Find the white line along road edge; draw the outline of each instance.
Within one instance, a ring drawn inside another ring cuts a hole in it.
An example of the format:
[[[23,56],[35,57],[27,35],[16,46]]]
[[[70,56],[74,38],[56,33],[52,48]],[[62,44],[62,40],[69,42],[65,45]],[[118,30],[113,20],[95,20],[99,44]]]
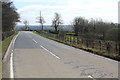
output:
[[[57,56],[44,47],[41,45],[39,46],[41,47],[52,55],[56,57],[58,59],[59,59],[61,58]]]
[[[12,50],[12,52],[10,58],[10,78],[14,78],[14,74],[13,67],[13,52],[14,50]],[[18,38],[19,33],[18,33],[13,42],[13,49],[14,49],[14,44],[16,40],[17,36]]]
[[[10,62],[10,78],[14,78],[13,65],[13,53],[11,53]]]

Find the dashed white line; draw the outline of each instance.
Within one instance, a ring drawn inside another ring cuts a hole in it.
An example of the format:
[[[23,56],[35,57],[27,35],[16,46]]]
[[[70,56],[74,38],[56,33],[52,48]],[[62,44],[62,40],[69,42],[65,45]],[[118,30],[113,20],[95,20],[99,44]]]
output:
[[[39,46],[41,47],[52,55],[56,57],[58,59],[59,59],[61,58],[57,56],[44,47],[41,45]]]
[[[37,42],[37,41],[33,39],[32,39],[36,44]]]
[[[96,80],[93,76],[89,75],[88,77],[94,80]]]

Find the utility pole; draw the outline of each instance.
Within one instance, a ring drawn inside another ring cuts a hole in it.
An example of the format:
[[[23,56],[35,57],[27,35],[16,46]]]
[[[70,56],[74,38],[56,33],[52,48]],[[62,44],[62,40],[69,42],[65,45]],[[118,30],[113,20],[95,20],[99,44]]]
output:
[[[40,12],[40,21],[42,28],[42,32],[43,30],[43,23],[41,14],[41,10]]]
[[[41,10],[40,13],[40,22],[42,26],[42,22],[41,19],[42,21],[41,16]],[[42,32],[43,30],[43,25],[42,27]]]
[[[45,23],[44,19],[41,15],[41,11],[40,12],[39,24],[40,22],[42,29],[43,32],[43,24]]]
[[[45,21],[41,14],[41,10],[40,13],[39,17],[37,17],[37,21],[38,19],[37,23],[40,23],[41,28],[42,26],[42,32],[43,30],[43,25],[45,22]]]

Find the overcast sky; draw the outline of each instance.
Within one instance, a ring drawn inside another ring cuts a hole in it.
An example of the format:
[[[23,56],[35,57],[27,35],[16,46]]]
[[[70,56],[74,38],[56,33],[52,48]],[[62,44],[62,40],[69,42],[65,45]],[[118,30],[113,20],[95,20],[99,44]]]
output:
[[[74,17],[79,16],[85,17],[86,19],[95,18],[102,18],[103,20],[104,21],[117,23],[118,21],[118,1],[120,0],[11,0],[15,3],[14,4],[18,10],[17,10],[20,15],[21,19],[19,20],[23,21],[26,20],[30,23],[28,24],[37,25],[39,24],[37,23],[36,22],[36,17],[38,17],[40,13],[40,11],[42,12],[42,16],[43,16],[46,22],[45,24],[47,24],[51,25],[53,17],[54,17],[54,13],[57,12],[60,14],[61,14],[62,18],[64,22],[64,24],[71,24],[71,23],[74,18]],[[24,23],[20,23],[18,24],[22,24]]]

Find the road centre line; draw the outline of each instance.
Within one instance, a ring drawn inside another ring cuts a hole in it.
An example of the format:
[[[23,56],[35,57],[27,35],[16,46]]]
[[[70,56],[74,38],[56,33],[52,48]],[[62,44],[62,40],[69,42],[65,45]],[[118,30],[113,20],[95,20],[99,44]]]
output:
[[[56,57],[58,59],[59,59],[61,58],[57,56],[44,47],[41,45],[39,46],[41,47],[52,55]]]
[[[33,39],[32,39],[36,44],[37,42],[37,41]]]
[[[39,46],[41,47],[52,55],[56,57],[57,59],[61,59],[60,58],[47,49],[41,45]],[[95,77],[92,77],[90,74],[88,77],[94,80],[97,80],[93,78]]]
[[[89,75],[88,77],[94,80],[96,80],[93,76]]]

